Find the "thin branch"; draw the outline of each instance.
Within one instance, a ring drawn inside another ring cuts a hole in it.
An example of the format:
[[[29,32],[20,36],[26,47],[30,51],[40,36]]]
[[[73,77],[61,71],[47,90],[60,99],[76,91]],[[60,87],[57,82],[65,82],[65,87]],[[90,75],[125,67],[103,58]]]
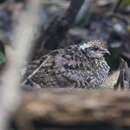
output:
[[[14,35],[13,44],[14,42],[14,48],[6,48],[7,50],[8,60],[6,70],[2,78],[2,85],[0,91],[0,101],[1,105],[0,110],[0,130],[5,130],[7,127],[7,121],[10,115],[16,108],[19,103],[21,93],[20,90],[19,86],[21,79],[20,74],[20,70],[23,66],[28,57],[29,52],[32,46],[32,44],[31,44],[34,39],[33,38],[35,33],[36,33],[38,21],[38,14],[40,7],[40,2],[41,1],[37,0],[36,1],[30,0],[27,7],[27,11],[23,12],[19,20],[19,23],[17,27],[15,28]]]
[[[32,56],[36,58],[41,56],[44,49],[45,51],[45,49],[50,50],[57,49],[57,48],[60,44],[62,40],[64,40],[65,37],[69,29],[71,28],[76,17],[85,0],[81,0],[75,1],[76,0],[71,0],[70,6],[68,8],[64,15],[59,17],[54,18],[50,25],[49,26],[46,31],[43,30],[40,35],[36,42],[37,43],[39,43],[36,46],[37,49],[35,54],[36,55]],[[43,40],[43,36],[44,34],[44,38]],[[38,53],[37,51],[38,49]]]
[[[44,63],[45,65],[49,58],[48,56],[47,59],[40,64],[39,67],[38,67],[26,78],[23,82],[24,85],[27,81],[28,80],[32,78],[41,68],[42,66],[43,68]]]
[[[116,3],[116,4],[113,10],[113,13],[116,13],[118,10],[120,6],[123,1],[124,0],[118,0]]]

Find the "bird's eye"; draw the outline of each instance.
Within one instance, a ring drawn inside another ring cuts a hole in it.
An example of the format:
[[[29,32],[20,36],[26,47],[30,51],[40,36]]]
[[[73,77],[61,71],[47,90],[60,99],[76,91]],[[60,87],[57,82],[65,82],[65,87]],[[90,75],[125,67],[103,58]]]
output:
[[[95,51],[97,51],[99,49],[96,47],[92,49]]]

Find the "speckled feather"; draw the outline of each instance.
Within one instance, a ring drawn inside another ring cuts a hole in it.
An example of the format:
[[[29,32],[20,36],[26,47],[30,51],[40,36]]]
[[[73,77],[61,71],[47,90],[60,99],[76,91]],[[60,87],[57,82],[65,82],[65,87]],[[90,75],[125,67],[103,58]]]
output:
[[[68,87],[73,86],[71,87],[88,88],[95,88],[99,87],[106,78],[108,76],[109,68],[103,56],[99,57],[89,57],[89,49],[85,52],[84,50],[89,47],[89,44],[93,47],[92,43],[94,46],[98,46],[95,44],[100,42],[98,41],[94,41],[90,43],[89,42],[84,44],[74,45],[68,47],[64,49],[61,49],[55,50],[50,53],[46,55],[41,57],[40,59],[32,61],[27,67],[27,71],[25,75],[25,78],[38,84],[42,87]],[[38,68],[39,68],[36,72],[36,73],[31,76],[30,75]]]

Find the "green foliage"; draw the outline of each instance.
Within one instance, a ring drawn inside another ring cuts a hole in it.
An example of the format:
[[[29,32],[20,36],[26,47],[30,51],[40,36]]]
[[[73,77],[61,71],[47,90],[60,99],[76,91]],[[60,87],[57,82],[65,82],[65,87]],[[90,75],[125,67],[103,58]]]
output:
[[[123,0],[123,2],[122,3],[126,5],[130,5],[130,0]]]
[[[0,64],[4,64],[6,61],[5,55],[0,51]]]

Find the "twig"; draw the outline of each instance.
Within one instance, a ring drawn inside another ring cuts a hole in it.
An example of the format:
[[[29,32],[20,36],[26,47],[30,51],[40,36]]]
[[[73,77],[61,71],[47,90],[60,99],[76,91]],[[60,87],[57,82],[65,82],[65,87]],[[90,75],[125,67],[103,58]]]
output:
[[[116,13],[118,10],[120,6],[123,1],[124,0],[118,0],[113,10],[113,13]]]
[[[40,64],[38,68],[37,68],[24,80],[22,84],[25,84],[27,81],[28,80],[32,78],[40,69],[48,60],[49,58],[48,56],[47,59]]]
[[[122,59],[121,60],[120,68],[120,72],[116,85],[115,83],[114,88],[116,91],[119,87],[119,85],[121,89],[130,88],[130,70],[129,70],[127,62]]]
[[[75,0],[71,0],[70,6],[69,7],[63,16],[59,17],[57,17],[54,19],[53,20],[49,26],[46,31],[41,32],[41,34],[37,40],[36,43],[38,43],[36,47],[38,50],[38,52],[35,52],[39,54],[35,54],[34,57],[37,56],[41,56],[44,49],[50,50],[57,49],[57,48],[61,42],[65,37],[69,29],[72,25],[79,11],[79,10],[84,2],[84,0],[80,0],[76,1]],[[43,40],[43,36],[44,34],[44,38]]]

